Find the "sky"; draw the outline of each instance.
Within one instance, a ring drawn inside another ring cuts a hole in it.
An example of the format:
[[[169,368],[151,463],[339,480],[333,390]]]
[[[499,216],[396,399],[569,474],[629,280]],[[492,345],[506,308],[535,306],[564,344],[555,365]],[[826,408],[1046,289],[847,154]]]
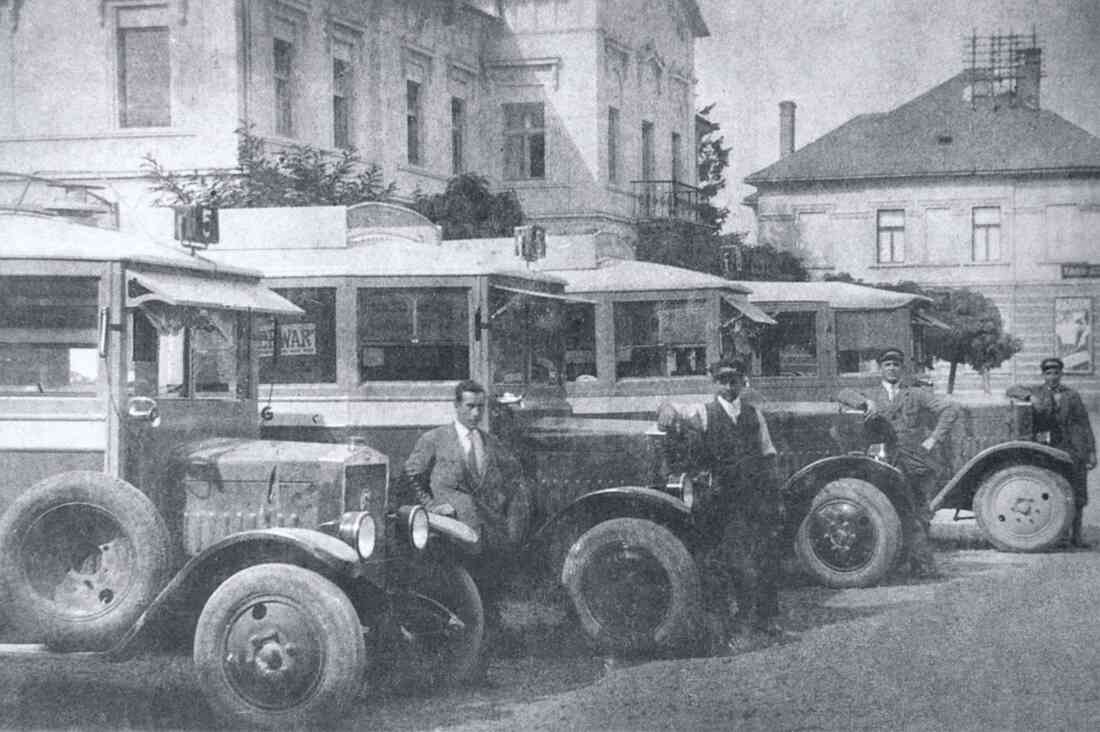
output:
[[[1041,106],[1100,137],[1100,0],[743,0],[698,0],[711,35],[696,44],[697,107],[717,103],[710,119],[719,123],[727,146],[732,147],[723,204],[732,209],[725,231],[755,231],[751,211],[739,202],[755,189],[742,183],[744,177],[777,161],[779,154],[779,101],[792,99],[796,104],[796,150],[859,114],[888,111],[938,85],[964,69],[964,38],[975,32],[982,35],[1035,32],[1042,51]]]

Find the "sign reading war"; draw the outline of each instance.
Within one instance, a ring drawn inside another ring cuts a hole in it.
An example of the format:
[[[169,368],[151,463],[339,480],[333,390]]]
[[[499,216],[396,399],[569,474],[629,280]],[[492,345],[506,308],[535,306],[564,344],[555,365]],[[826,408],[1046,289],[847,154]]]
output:
[[[312,356],[317,354],[316,345],[316,324],[311,322],[299,322],[295,323],[279,323],[279,345],[278,352],[280,356]],[[270,324],[260,328],[258,352],[261,358],[274,356],[274,328]]]

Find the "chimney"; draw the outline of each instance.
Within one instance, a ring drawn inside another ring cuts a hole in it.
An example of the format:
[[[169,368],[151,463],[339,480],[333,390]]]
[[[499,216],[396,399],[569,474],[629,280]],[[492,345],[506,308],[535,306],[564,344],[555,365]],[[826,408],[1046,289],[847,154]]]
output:
[[[780,158],[785,157],[793,152],[795,148],[795,113],[796,105],[794,101],[787,100],[779,102],[780,114]]]
[[[1022,49],[1018,53],[1019,69],[1016,84],[1016,93],[1017,103],[1023,107],[1036,110],[1040,109],[1041,49],[1036,47]]]

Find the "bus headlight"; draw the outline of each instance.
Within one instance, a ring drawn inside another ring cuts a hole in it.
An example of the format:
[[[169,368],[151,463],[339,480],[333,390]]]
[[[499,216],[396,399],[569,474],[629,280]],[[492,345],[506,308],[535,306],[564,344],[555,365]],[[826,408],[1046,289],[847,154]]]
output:
[[[399,508],[397,512],[399,521],[407,533],[410,543],[418,550],[424,549],[429,540],[430,526],[428,512],[422,505],[407,505]]]
[[[687,472],[670,476],[666,484],[666,489],[668,493],[677,497],[686,505],[689,510],[693,507],[695,497],[694,482],[691,476]]]
[[[376,545],[377,535],[377,528],[374,518],[367,512],[357,512],[343,513],[338,527],[337,536],[346,543],[355,548],[361,559],[368,559],[373,553]]]
[[[422,506],[416,506],[409,516],[409,532],[410,540],[414,547],[418,549],[422,549],[427,545],[429,537],[429,518],[426,509]]]

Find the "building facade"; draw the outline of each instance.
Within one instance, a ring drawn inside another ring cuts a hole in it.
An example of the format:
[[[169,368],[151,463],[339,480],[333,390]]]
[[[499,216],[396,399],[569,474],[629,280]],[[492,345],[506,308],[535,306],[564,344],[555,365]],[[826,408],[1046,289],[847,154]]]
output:
[[[172,171],[204,173],[234,168],[237,158],[235,130],[245,124],[272,149],[299,143],[334,152],[354,147],[365,161],[380,164],[385,180],[397,182],[399,198],[440,191],[456,173],[473,172],[486,176],[495,190],[515,190],[529,218],[556,232],[612,231],[633,245],[639,219],[686,217],[695,179],[694,41],[708,32],[695,0],[222,0],[201,3],[184,0],[100,0],[96,2],[5,0],[0,9],[0,168],[57,180],[99,184],[117,202],[121,228],[143,228],[143,214],[155,201],[142,170],[146,155]]]
[[[799,255],[816,279],[842,272],[869,283],[917,282],[929,287],[967,287],[987,295],[999,307],[1007,331],[1023,340],[1023,351],[992,374],[995,391],[1010,381],[1037,379],[1039,359],[1052,354],[1064,358],[1071,383],[1095,394],[1100,388],[1092,342],[1100,275],[1100,139],[1039,105],[1040,51],[1021,49],[1013,76],[994,85],[973,68],[887,113],[861,115],[798,150],[793,150],[794,104],[781,104],[781,159],[745,179],[758,189],[745,203],[755,209],[758,241]],[[964,368],[957,390],[975,390],[984,385],[978,375]]]

